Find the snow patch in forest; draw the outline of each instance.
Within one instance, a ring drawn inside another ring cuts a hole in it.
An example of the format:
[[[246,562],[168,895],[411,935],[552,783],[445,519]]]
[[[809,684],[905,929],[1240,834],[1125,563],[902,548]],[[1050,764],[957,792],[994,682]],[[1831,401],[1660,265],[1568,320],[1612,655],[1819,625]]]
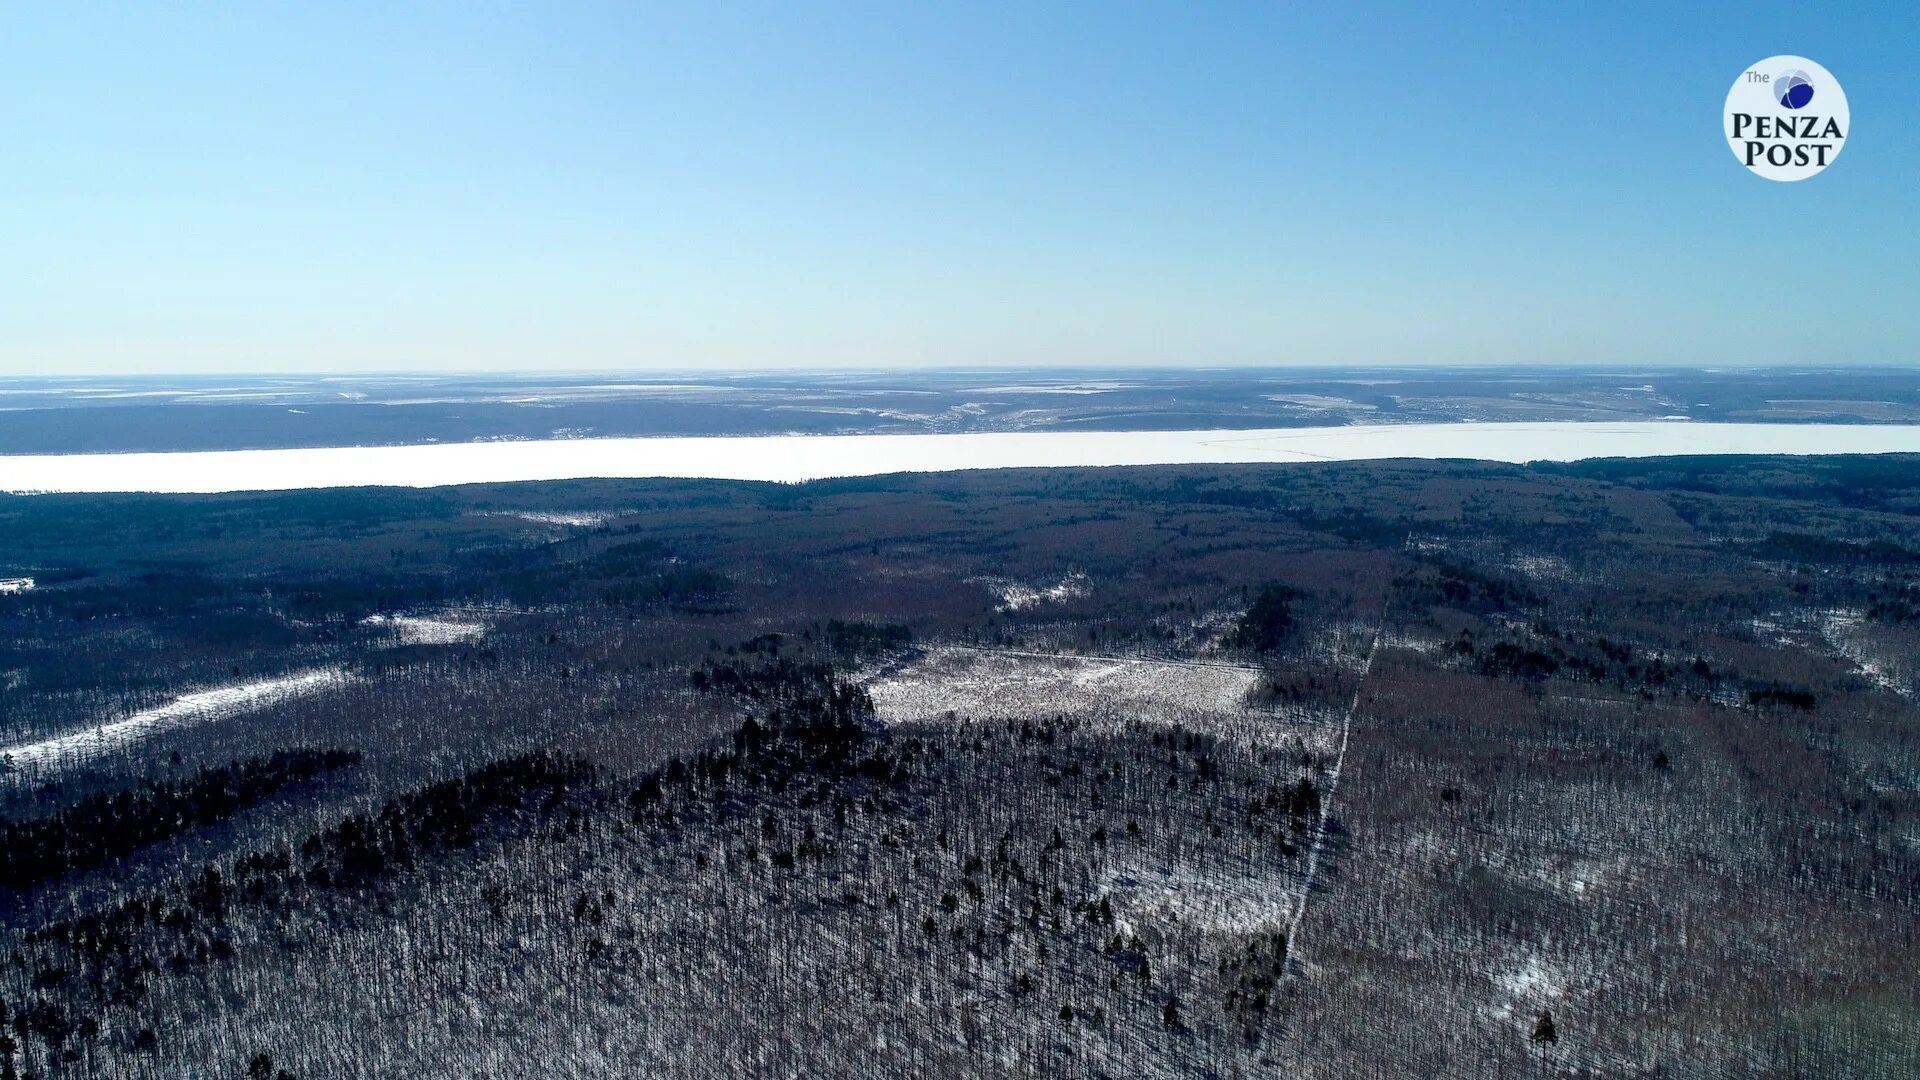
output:
[[[447,615],[425,616],[390,614],[376,614],[362,620],[360,625],[391,630],[398,644],[411,645],[448,645],[474,641],[483,637],[489,628],[486,623]]]
[[[184,695],[168,703],[98,727],[0,750],[0,755],[18,769],[55,766],[62,762],[92,757],[162,732],[218,720],[344,685],[348,675],[338,667],[228,685]]]
[[[1379,644],[1381,648],[1407,651],[1429,656],[1440,656],[1446,653],[1449,642],[1434,634],[1402,628],[1382,632]]]
[[[1914,696],[1913,688],[1901,678],[1901,673],[1895,670],[1899,663],[1873,649],[1872,636],[1868,633],[1865,613],[1859,610],[1833,609],[1821,613],[1819,619],[1820,632],[1836,655],[1852,664],[1861,675],[1878,687],[1909,698]]]
[[[1510,568],[1536,580],[1555,582],[1571,582],[1576,578],[1571,565],[1564,559],[1556,556],[1540,555],[1523,555],[1511,561]]]
[[[1050,604],[1062,603],[1089,595],[1090,591],[1085,574],[1073,572],[1050,584],[1028,584],[1001,578],[986,577],[974,580],[996,593],[1000,599],[995,611],[1016,612]]]
[[[1510,1001],[1501,1012],[1510,1014],[1517,1008],[1523,1011],[1537,1007],[1543,1000],[1560,996],[1564,991],[1567,979],[1565,974],[1536,956],[1528,956],[1525,960],[1514,966],[1495,973],[1493,977],[1495,985]]]
[[[1544,882],[1577,900],[1590,900],[1593,895],[1617,889],[1630,877],[1631,868],[1625,856],[1611,859],[1577,859],[1566,865],[1547,869],[1542,875]]]
[[[1141,717],[1202,712],[1237,714],[1249,712],[1245,699],[1259,673],[1256,669],[1229,665],[1014,652],[951,646],[929,646],[920,659],[874,682],[869,688],[881,719],[891,723],[939,718],[950,712],[961,716],[1030,717],[1121,707],[1146,711]]]
[[[907,664],[886,671],[866,683],[879,719],[890,726],[922,721],[939,724],[1049,718],[1066,714],[1111,732],[1182,727],[1294,755],[1331,753],[1339,733],[1339,714],[1307,704],[1251,705],[1248,698],[1261,673],[1256,669],[1221,663],[1047,654],[932,645]]]
[[[1205,932],[1247,932],[1284,928],[1298,900],[1298,883],[1290,878],[1282,882],[1269,872],[1253,876],[1216,869],[1160,867],[1151,869],[1129,868],[1109,873],[1100,890],[1116,910],[1116,929],[1128,935],[1144,924],[1174,924]]]
[[[609,519],[610,514],[601,512],[525,511],[500,511],[486,513],[481,516],[506,517],[547,525],[573,527],[597,527]]]

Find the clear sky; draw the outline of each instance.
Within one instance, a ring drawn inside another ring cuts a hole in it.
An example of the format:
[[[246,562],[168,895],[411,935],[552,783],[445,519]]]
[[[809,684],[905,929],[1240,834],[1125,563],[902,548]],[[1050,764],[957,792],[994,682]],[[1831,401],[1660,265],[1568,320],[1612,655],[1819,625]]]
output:
[[[419,369],[1334,363],[1920,363],[1920,10],[1910,4],[1044,4],[983,4],[13,4],[0,24],[0,374]],[[1770,183],[1742,170],[1719,130],[1726,90],[1748,63],[1779,52],[1810,56],[1845,84],[1854,130],[1834,167],[1799,184]]]

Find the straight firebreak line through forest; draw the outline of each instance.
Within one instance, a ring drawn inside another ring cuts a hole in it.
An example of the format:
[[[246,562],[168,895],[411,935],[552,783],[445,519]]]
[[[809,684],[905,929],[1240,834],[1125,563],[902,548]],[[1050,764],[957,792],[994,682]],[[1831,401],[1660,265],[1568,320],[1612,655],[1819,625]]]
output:
[[[1352,724],[1359,707],[1363,690],[1378,651],[1384,626],[1377,627],[1360,672],[1351,703],[1343,721],[1339,748],[1328,778],[1307,861],[1306,871],[1297,906],[1288,924],[1286,939],[1287,952],[1297,965],[1295,970],[1304,971],[1299,945],[1300,929],[1317,876],[1318,866],[1350,738]]]

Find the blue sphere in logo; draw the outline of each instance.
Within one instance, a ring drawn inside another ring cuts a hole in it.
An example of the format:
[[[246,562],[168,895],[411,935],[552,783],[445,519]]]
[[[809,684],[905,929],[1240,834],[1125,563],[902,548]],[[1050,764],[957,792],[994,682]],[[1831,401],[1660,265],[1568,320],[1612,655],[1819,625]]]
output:
[[[1774,81],[1774,94],[1778,102],[1785,108],[1797,110],[1809,105],[1814,95],[1814,88],[1807,73],[1796,69],[1781,74]]]

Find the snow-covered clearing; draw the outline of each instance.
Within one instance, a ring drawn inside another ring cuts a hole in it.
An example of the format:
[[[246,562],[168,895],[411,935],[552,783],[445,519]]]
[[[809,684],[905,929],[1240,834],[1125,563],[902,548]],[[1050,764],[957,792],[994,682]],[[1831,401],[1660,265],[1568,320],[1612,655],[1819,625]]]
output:
[[[456,644],[477,640],[487,633],[488,625],[483,622],[451,615],[428,616],[375,614],[361,621],[363,625],[390,630],[398,644],[413,645],[435,645]]]
[[[868,683],[879,717],[888,723],[1053,717],[1062,713],[1119,729],[1179,725],[1260,746],[1311,752],[1325,761],[1335,756],[1344,734],[1340,713],[1301,707],[1271,710],[1248,705],[1248,694],[1261,674],[1257,668],[1218,662],[1052,654],[955,646],[930,646],[913,661]],[[1250,872],[1178,859],[1171,865],[1113,866],[1096,888],[1110,899],[1123,924],[1167,923],[1205,932],[1240,932],[1289,926],[1303,907],[1303,892],[1317,863],[1311,856],[1299,873]]]
[[[1215,728],[1226,723],[1249,733],[1291,728],[1286,719],[1248,706],[1245,700],[1259,673],[1257,669],[1234,665],[1146,659],[1059,655],[950,646],[928,646],[916,660],[875,680],[869,687],[881,720],[890,723],[958,718],[1043,718],[1065,713],[1127,722]]]
[[[348,677],[341,668],[329,668],[229,685],[184,695],[171,702],[98,727],[22,745],[0,749],[0,756],[10,761],[16,770],[47,768],[96,756],[163,732],[222,719],[342,685]]]

